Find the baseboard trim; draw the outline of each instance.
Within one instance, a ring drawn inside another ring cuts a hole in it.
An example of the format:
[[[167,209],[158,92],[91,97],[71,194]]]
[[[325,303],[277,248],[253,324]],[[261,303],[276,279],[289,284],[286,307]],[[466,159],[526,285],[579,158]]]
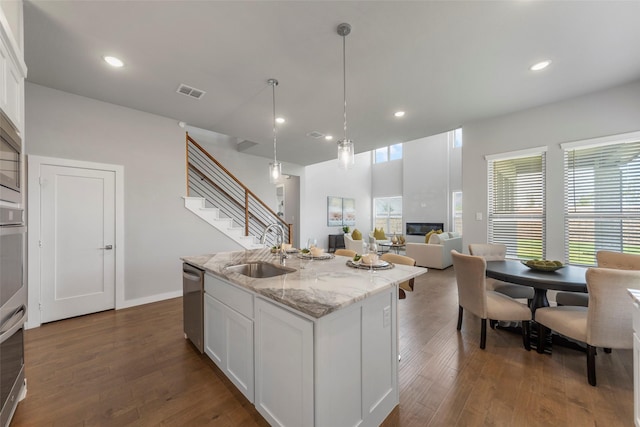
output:
[[[117,310],[128,308],[141,305],[157,302],[182,296],[182,290],[178,291],[169,292],[135,299],[121,301],[116,307],[116,311]]]

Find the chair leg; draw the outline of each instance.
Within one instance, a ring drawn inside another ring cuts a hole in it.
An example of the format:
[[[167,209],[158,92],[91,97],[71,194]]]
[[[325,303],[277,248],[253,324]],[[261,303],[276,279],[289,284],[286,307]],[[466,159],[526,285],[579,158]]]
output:
[[[595,358],[596,352],[596,347],[590,346],[592,345],[587,345],[587,367],[588,381],[591,386],[596,386]]]
[[[529,352],[531,348],[530,343],[530,322],[528,321],[522,321],[522,326],[523,342],[524,348]]]
[[[458,318],[457,329],[458,331],[461,330],[463,314],[463,310],[462,306],[459,306],[459,313]]]
[[[612,350],[611,348],[604,348],[604,352],[608,354],[611,354]]]
[[[545,353],[544,352],[544,346],[546,339],[547,328],[543,325],[540,323],[538,323],[538,327],[537,348],[537,352],[541,354]]]
[[[481,319],[481,340],[480,347],[481,349],[485,349],[486,345],[486,339],[487,323],[487,319],[482,318],[484,319]]]

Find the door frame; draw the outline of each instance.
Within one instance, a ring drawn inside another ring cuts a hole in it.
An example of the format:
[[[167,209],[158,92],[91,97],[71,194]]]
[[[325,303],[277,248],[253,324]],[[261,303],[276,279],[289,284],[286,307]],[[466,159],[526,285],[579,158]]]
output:
[[[41,205],[40,170],[43,165],[70,167],[86,169],[94,169],[114,172],[115,178],[115,239],[114,243],[115,253],[115,309],[124,308],[124,176],[124,166],[75,160],[31,155],[27,155],[27,162],[27,253],[28,319],[26,323],[27,329],[41,326],[41,252],[38,247],[41,234]]]

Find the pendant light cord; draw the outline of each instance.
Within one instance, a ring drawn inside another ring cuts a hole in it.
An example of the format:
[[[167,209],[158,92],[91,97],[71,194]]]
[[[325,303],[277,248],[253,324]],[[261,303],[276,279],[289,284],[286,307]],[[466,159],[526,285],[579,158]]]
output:
[[[343,87],[344,109],[344,140],[347,141],[347,109],[346,86],[346,35],[343,35]]]
[[[275,87],[278,83],[277,80],[273,79],[269,82],[272,86],[273,112],[273,137],[274,159],[274,164],[278,163],[277,162],[277,146],[276,142],[277,138],[276,116],[275,97]]]

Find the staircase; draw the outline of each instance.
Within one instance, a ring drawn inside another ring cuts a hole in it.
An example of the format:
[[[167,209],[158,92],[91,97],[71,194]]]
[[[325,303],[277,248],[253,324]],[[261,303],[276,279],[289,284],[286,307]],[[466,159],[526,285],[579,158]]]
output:
[[[259,239],[252,235],[244,236],[244,229],[234,224],[231,218],[221,216],[219,208],[210,208],[206,207],[206,199],[203,197],[184,197],[186,208],[214,227],[246,249],[259,249],[266,246],[259,243]]]
[[[246,249],[252,249],[263,248],[258,239],[267,225],[274,223],[280,224],[284,231],[284,242],[292,243],[292,225],[285,222],[271,209],[186,133],[187,182],[187,197],[184,197],[186,208]],[[276,245],[276,237],[273,233],[266,236],[265,245],[272,246]]]

